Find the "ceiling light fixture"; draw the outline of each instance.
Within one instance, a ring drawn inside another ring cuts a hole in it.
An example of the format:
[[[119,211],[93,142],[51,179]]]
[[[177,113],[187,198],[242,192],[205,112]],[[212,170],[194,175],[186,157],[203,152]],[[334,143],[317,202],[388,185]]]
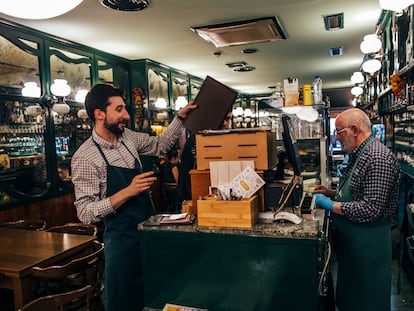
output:
[[[379,0],[379,3],[382,9],[384,10],[388,10],[397,12],[397,15],[401,15],[404,9],[408,7],[413,4],[414,4],[414,0]]]
[[[268,42],[286,39],[287,37],[275,16],[269,17],[225,23],[195,27],[191,28],[191,30],[198,34],[203,39],[215,45],[216,48],[246,44],[251,43]]]
[[[0,12],[7,15],[19,18],[36,20],[41,19],[46,19],[56,17],[66,13],[70,11],[79,5],[83,0],[16,0],[11,1],[3,1],[0,8]]]
[[[142,10],[146,8],[150,5],[150,1],[148,0],[100,0],[100,3],[104,6],[111,9],[122,11],[138,11]]]

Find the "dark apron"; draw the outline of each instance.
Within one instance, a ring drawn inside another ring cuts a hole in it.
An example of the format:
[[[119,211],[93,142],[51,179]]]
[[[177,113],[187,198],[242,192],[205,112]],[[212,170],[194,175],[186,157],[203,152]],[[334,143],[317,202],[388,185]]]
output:
[[[130,199],[117,209],[115,213],[105,216],[103,220],[105,227],[103,239],[105,247],[105,291],[104,298],[106,311],[120,310],[131,311],[141,310],[144,306],[141,260],[139,251],[140,245],[137,228],[137,224],[148,218],[153,212],[151,208],[150,200],[147,191]],[[111,166],[105,156],[100,146],[96,143],[97,147],[101,154],[107,165],[107,198],[129,185],[133,178],[142,171],[139,161],[135,157],[135,164],[133,169]]]
[[[391,280],[391,262],[392,258],[391,245],[391,228],[390,221],[386,220],[375,221],[368,223],[359,223],[353,222],[340,215],[331,213],[334,226],[334,240],[338,265],[338,273],[336,293],[336,304],[340,311],[356,311],[360,310],[369,311],[390,311]],[[350,173],[340,181],[335,201],[348,202],[352,201],[352,195],[350,191],[350,186],[352,175],[359,159],[357,159]],[[361,151],[362,154],[372,141],[369,141]]]

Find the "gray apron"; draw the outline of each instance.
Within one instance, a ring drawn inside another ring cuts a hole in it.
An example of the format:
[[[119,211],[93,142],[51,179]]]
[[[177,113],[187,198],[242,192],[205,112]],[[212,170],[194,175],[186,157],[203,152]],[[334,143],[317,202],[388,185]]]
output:
[[[103,220],[105,227],[103,238],[105,247],[105,287],[104,302],[106,311],[132,311],[141,310],[144,306],[142,272],[140,252],[140,241],[137,229],[137,224],[148,218],[152,213],[151,204],[151,200],[146,191],[130,199],[117,209],[115,213],[105,216]],[[139,161],[135,157],[135,166],[133,169],[111,166],[105,156],[100,146],[96,143],[97,147],[101,154],[107,165],[107,198],[129,185],[133,178],[142,171]],[[133,155],[124,144],[128,151]]]
[[[356,311],[360,310],[369,311],[390,311],[391,279],[391,262],[392,258],[391,245],[391,225],[389,220],[381,220],[368,223],[361,223],[353,222],[340,215],[331,213],[333,221],[334,229],[333,235],[336,251],[336,255],[338,263],[338,273],[336,293],[336,304],[340,311]],[[352,194],[350,191],[350,185],[353,172],[360,158],[358,158],[349,174],[340,181],[335,201],[344,202],[348,202],[352,201]],[[372,141],[372,140],[365,145],[361,151],[361,155]]]

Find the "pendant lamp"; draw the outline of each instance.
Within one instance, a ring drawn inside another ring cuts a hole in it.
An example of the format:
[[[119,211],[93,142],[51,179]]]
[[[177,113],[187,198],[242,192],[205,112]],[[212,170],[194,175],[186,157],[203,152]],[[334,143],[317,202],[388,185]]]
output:
[[[414,4],[414,0],[379,0],[379,3],[381,7],[383,10],[387,10],[394,11],[400,14],[401,14],[403,10],[413,4]]]

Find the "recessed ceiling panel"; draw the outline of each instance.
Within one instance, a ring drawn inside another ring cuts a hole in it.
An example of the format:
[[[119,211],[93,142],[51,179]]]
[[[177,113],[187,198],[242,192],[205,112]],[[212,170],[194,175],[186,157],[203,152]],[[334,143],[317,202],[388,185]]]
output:
[[[267,42],[272,41],[282,40],[287,38],[281,26],[275,17],[267,17],[263,18],[232,22],[221,24],[193,27],[192,30],[198,34],[202,38],[218,47],[222,47],[239,45],[251,43]]]

